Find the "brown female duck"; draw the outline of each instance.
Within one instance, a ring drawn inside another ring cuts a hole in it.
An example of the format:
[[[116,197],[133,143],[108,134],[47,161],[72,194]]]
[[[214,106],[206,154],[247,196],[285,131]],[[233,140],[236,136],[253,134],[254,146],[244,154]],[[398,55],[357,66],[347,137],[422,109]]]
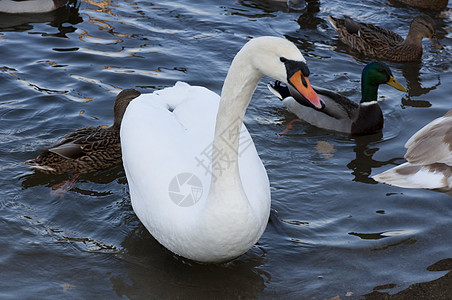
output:
[[[383,60],[399,62],[415,61],[420,59],[422,55],[422,38],[429,38],[433,45],[439,49],[443,49],[442,45],[438,43],[435,37],[434,21],[429,16],[423,15],[414,18],[410,25],[409,31],[405,39],[394,32],[378,26],[370,24],[355,21],[348,17],[342,19],[329,16],[329,21],[336,30],[341,41],[360,53],[366,56]]]
[[[114,124],[110,127],[106,128],[101,126],[97,127],[84,127],[76,130],[63,137],[60,141],[50,147],[33,160],[29,160],[24,163],[48,174],[60,174],[70,172],[87,173],[111,167],[122,162],[120,140],[120,127],[123,116],[128,105],[132,100],[140,95],[139,91],[132,89],[125,89],[117,95],[114,105]]]

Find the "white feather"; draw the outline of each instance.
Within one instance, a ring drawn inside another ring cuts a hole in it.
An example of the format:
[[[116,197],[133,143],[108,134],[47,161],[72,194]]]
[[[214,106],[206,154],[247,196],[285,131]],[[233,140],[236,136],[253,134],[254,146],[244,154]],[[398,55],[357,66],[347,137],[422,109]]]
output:
[[[405,144],[407,151],[405,158],[409,161],[399,166],[395,167],[372,177],[377,181],[396,186],[407,188],[414,188],[437,189],[448,190],[452,188],[452,153],[450,144],[452,123],[452,110],[451,110],[443,116],[434,120],[415,133]]]
[[[444,173],[438,171],[434,172],[430,171],[427,167],[420,167],[418,171],[412,174],[408,174],[404,175],[403,168],[413,167],[410,163],[406,162],[406,163],[388,170],[380,174],[373,176],[374,180],[391,185],[406,188],[420,188],[431,189],[448,188],[447,179]]]

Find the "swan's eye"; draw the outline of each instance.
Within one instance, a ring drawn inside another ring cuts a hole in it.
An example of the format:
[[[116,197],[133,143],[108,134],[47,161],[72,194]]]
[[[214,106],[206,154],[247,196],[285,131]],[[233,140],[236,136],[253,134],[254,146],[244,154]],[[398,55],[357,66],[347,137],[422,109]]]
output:
[[[284,63],[288,60],[284,57],[280,57],[280,61]]]

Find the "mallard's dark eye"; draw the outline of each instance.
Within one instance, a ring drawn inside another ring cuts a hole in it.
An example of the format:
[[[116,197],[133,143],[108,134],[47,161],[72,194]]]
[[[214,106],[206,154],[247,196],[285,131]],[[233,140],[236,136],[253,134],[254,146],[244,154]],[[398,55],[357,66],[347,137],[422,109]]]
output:
[[[382,69],[378,69],[378,73],[379,72],[383,73],[385,71]]]
[[[284,57],[280,57],[280,61],[284,63],[288,60]]]

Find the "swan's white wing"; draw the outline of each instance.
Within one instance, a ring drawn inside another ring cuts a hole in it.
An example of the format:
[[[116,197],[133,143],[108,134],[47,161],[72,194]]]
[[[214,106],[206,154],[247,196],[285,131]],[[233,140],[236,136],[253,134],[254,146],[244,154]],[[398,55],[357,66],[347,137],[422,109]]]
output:
[[[405,157],[409,162],[415,165],[426,165],[434,163],[444,163],[448,165],[452,165],[452,109],[445,116],[435,119],[417,132],[406,142],[405,146],[407,150]]]
[[[178,226],[174,221],[180,218],[185,218],[184,213],[195,214],[196,205],[182,209],[168,210],[178,206],[170,195],[169,185],[179,174],[188,173],[193,174],[199,178],[204,189],[208,188],[210,180],[202,168],[198,168],[195,158],[213,140],[213,131],[212,126],[218,106],[218,95],[203,88],[190,86],[183,83],[178,83],[173,87],[158,91],[151,94],[143,94],[130,103],[123,118],[121,129],[121,141],[123,161],[127,177],[134,209],[140,219],[148,228],[152,232],[153,227],[168,228],[171,233],[171,226]],[[200,200],[204,200],[208,191],[204,190]],[[188,190],[179,192],[182,194]]]

